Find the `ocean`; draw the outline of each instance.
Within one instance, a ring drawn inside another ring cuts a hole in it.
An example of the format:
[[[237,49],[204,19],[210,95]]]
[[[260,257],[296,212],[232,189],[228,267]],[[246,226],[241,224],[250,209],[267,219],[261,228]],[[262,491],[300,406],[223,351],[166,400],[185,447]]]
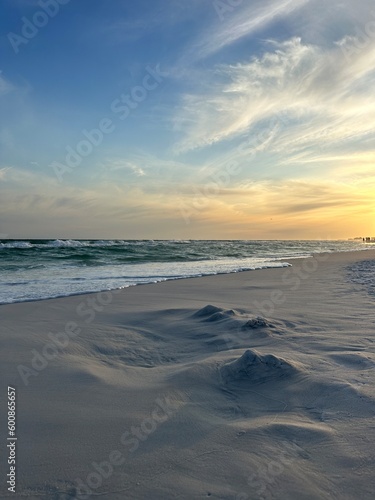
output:
[[[166,241],[141,240],[0,240],[0,304],[44,299],[123,288],[135,285],[178,279],[267,268],[290,266],[294,257],[310,257],[313,253],[364,250],[371,246],[358,241],[234,241],[170,240]]]

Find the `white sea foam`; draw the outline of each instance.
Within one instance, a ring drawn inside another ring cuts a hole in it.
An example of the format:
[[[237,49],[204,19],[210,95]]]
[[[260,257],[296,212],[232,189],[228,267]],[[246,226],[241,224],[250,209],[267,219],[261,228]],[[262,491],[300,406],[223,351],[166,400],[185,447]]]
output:
[[[0,249],[9,249],[13,248],[18,249],[28,248],[32,248],[33,246],[30,242],[20,241],[16,241],[12,242],[0,243]]]
[[[0,267],[1,278],[0,287],[0,303],[15,302],[78,294],[164,281],[269,268],[279,268],[292,265],[294,258],[311,256],[314,252],[325,251],[342,251],[369,248],[363,245],[346,242],[289,242],[195,241],[183,240],[161,241],[150,240],[146,241],[54,239],[56,240],[0,241],[1,254]]]

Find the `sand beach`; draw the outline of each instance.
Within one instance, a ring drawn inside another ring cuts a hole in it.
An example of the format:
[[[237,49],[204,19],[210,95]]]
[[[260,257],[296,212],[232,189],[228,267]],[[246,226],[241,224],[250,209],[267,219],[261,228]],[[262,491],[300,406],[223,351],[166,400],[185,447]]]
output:
[[[206,499],[372,499],[375,488],[374,469],[375,409],[374,298],[367,285],[355,279],[374,263],[375,250],[317,255],[312,258],[291,260],[292,267],[204,277],[131,287],[125,290],[0,306],[2,407],[6,407],[7,386],[16,390],[16,493],[9,492],[2,477],[1,498]],[[1,453],[1,471],[8,470],[7,457]],[[6,429],[5,415],[2,411],[1,429]]]

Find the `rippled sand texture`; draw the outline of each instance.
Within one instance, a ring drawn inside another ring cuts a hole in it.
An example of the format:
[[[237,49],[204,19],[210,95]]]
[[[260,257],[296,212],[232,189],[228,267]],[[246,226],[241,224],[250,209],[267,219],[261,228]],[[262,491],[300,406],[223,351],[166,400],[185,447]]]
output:
[[[370,293],[375,251],[334,254],[316,261],[293,261],[293,268],[264,270],[146,285],[100,296],[96,294],[0,307],[1,347],[1,399],[8,384],[17,387],[17,485],[18,497],[63,499],[96,497],[106,499],[269,499],[373,499],[375,488],[374,462],[375,412],[374,296]],[[7,467],[2,453],[1,471]]]

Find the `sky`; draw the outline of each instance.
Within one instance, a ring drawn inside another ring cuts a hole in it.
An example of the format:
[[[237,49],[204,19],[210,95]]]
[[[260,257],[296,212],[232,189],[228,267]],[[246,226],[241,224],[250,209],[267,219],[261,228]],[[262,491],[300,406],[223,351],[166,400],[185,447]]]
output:
[[[0,0],[0,238],[197,239],[333,239],[375,235],[375,6],[373,0],[173,0]]]

